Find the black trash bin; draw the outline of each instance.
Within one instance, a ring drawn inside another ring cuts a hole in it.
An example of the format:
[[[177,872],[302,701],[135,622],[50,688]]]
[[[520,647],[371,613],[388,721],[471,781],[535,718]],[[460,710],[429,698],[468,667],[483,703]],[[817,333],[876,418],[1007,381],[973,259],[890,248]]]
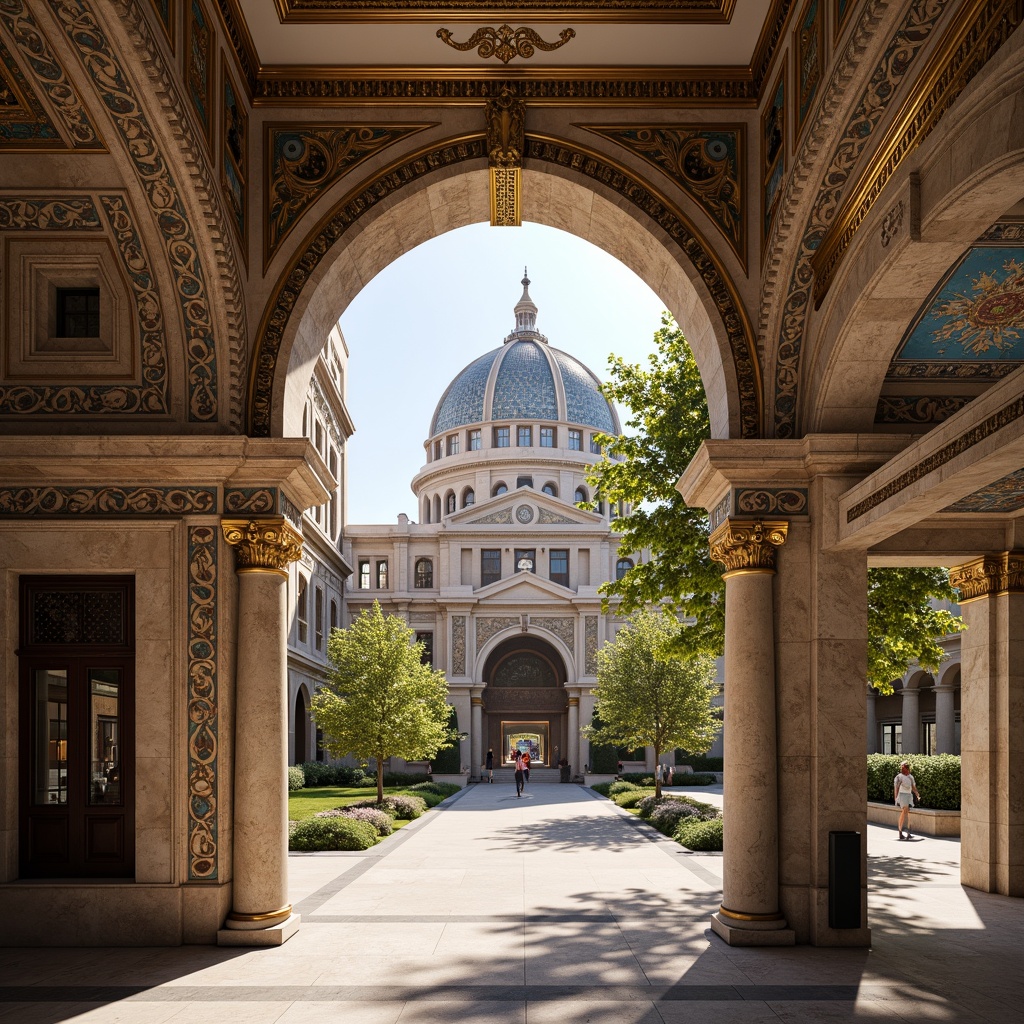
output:
[[[861,872],[860,867],[861,833],[856,831],[829,831],[829,927],[836,929],[850,929],[862,927]]]
[[[560,783],[571,783],[571,765],[563,764],[559,765],[560,775]]]

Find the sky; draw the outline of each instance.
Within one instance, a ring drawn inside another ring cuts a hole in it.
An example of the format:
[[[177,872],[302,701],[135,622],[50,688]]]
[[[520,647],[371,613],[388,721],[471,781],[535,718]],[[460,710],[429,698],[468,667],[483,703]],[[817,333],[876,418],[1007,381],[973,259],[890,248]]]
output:
[[[528,269],[531,296],[538,308],[537,327],[552,345],[576,357],[605,380],[611,352],[631,362],[646,362],[665,305],[635,274],[599,248],[557,229],[529,223],[517,228],[471,225],[425,242],[394,262],[364,287],[341,317],[340,324],[349,349],[347,405],[356,429],[347,446],[348,522],[354,524],[392,524],[402,512],[417,521],[417,505],[409,484],[425,462],[424,445],[436,405],[453,378],[475,358],[499,346],[515,324],[513,309],[521,295],[524,266]]]

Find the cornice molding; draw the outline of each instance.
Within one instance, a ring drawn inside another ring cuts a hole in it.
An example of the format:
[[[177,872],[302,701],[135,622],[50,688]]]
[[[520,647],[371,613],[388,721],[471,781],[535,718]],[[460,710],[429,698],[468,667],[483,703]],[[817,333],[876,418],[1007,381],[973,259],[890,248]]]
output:
[[[1024,593],[1024,552],[1004,552],[996,554],[987,555],[951,569],[949,573],[950,585],[959,591],[959,603],[963,604],[977,599],[1009,593]]]
[[[745,521],[729,519],[710,535],[709,544],[711,558],[725,565],[725,575],[736,572],[760,572],[769,573],[775,571],[777,549],[786,542],[788,531],[788,521]]]

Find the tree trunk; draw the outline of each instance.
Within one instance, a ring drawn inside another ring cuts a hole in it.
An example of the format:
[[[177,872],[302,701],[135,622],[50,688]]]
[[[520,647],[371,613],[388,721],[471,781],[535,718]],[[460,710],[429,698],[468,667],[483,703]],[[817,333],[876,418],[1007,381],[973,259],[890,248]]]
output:
[[[377,784],[377,801],[378,805],[382,804],[384,794],[383,793],[383,778],[384,770],[383,759],[379,758],[378,757],[376,766]]]
[[[655,778],[655,793],[656,799],[660,799],[662,795],[661,787],[660,754],[659,748],[655,745],[654,749],[655,755],[655,770],[654,774]]]

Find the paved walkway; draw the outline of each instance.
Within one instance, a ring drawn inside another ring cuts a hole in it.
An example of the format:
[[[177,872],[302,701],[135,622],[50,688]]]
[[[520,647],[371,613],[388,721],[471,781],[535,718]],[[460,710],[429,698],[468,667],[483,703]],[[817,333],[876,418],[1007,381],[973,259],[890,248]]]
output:
[[[707,920],[720,901],[721,856],[689,854],[581,786],[534,784],[520,800],[509,785],[474,786],[365,854],[298,855],[291,858],[292,898],[304,920],[298,935],[279,949],[250,951],[197,947],[170,949],[0,950],[0,1021],[159,1024],[169,1021],[197,1024],[436,1024],[624,1024],[924,1021],[1020,1023],[1024,1018],[1024,902],[967,891],[958,886],[959,842],[940,838],[900,844],[892,831],[869,825],[873,949],[732,949],[710,932]],[[715,789],[694,792],[715,800]]]

